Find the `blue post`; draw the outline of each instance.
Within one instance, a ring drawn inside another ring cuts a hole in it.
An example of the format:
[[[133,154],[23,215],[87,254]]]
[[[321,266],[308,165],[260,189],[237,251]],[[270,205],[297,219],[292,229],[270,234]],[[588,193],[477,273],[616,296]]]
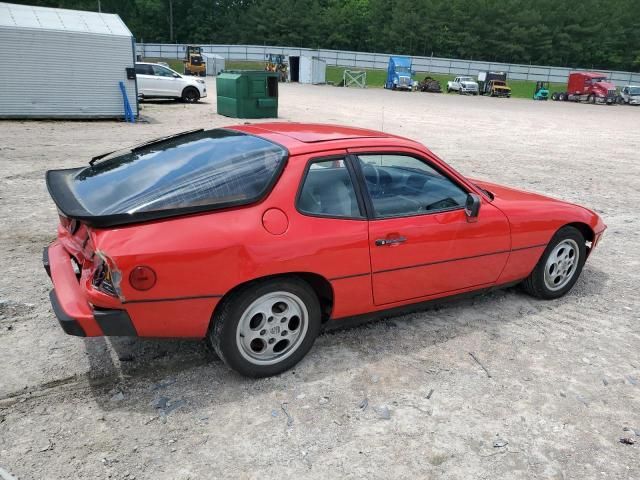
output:
[[[124,106],[124,111],[125,121],[131,123],[135,123],[135,118],[132,111],[126,92],[125,86],[123,81],[119,81],[119,86],[122,93]]]

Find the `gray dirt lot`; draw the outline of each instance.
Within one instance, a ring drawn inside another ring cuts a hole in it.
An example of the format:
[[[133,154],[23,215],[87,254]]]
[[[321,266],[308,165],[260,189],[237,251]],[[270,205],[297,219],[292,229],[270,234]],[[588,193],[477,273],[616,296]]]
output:
[[[46,169],[79,166],[96,154],[183,129],[238,123],[215,114],[215,97],[197,105],[162,102],[144,104],[142,112],[149,123],[0,121],[0,418],[0,466],[21,479],[104,478],[125,479],[294,478],[640,479],[640,303],[639,299],[640,109],[559,103],[295,85],[281,85],[281,120],[340,123],[386,130],[420,140],[463,173],[547,194],[591,207],[602,215],[610,228],[571,294],[551,302],[534,300],[515,288],[321,337],[305,360],[292,371],[275,378],[254,381],[234,375],[199,342],[125,339],[81,339],[64,335],[47,302],[50,282],[41,266],[41,249],[54,237],[57,217],[43,180]],[[490,379],[470,355],[471,351],[492,375]],[[620,437],[635,437],[636,445],[620,444]]]

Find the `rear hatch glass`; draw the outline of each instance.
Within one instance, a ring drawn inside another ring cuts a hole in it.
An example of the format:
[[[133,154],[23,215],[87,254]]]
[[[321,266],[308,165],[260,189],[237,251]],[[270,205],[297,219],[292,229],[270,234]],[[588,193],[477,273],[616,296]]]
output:
[[[110,226],[253,203],[263,198],[276,180],[287,157],[286,149],[262,138],[229,130],[218,129],[206,131],[200,131],[133,149],[123,154],[107,158],[87,168],[47,171],[47,184],[52,197],[61,211],[70,218],[78,218],[93,226]]]

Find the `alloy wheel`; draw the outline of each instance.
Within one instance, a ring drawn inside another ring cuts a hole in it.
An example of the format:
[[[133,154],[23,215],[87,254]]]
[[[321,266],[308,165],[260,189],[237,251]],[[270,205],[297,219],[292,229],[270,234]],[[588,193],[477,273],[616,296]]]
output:
[[[556,291],[561,289],[568,284],[576,273],[579,261],[580,251],[576,242],[572,239],[565,239],[556,246],[549,255],[545,264],[544,277],[545,286],[552,291]]]
[[[256,365],[271,365],[279,362],[293,354],[304,340],[308,328],[309,316],[308,311],[303,301],[296,295],[290,292],[278,291],[264,295],[253,302],[242,314],[236,332],[236,340],[239,352],[248,361]]]

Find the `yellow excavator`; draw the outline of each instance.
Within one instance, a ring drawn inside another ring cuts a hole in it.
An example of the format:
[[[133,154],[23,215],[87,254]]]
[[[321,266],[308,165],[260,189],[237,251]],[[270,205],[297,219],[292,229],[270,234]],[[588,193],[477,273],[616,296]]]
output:
[[[189,75],[206,76],[206,64],[202,56],[202,50],[200,46],[186,46],[184,63],[184,74]]]

